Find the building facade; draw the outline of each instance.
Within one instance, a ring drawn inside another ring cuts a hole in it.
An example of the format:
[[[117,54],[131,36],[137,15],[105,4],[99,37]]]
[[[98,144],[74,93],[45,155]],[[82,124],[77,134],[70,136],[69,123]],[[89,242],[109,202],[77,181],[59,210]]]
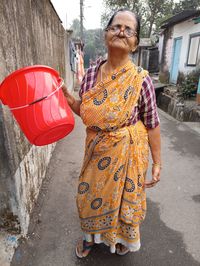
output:
[[[161,27],[162,31],[160,35],[159,45],[160,57],[159,55],[160,71],[160,77],[161,81],[176,84],[181,76],[189,74],[192,71],[200,67],[200,21],[199,19],[200,15],[200,11],[191,10],[187,10],[180,13],[165,21]]]

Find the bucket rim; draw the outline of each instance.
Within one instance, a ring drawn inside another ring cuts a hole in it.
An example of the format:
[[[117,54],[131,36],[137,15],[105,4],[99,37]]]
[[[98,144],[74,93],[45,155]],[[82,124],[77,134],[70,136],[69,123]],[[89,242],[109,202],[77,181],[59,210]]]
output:
[[[57,72],[54,68],[44,65],[30,65],[32,66],[27,66],[16,70],[11,73],[5,77],[3,81],[0,84],[0,90],[2,85],[3,86],[4,83],[8,80],[12,78],[21,72],[28,71],[34,69],[38,70],[40,69],[44,69],[48,70],[53,71],[55,75],[59,77],[59,75],[58,70]]]

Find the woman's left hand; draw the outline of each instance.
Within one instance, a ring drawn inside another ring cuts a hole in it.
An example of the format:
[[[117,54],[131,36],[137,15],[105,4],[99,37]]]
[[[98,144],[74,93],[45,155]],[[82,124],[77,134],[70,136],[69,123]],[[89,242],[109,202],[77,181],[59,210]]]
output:
[[[161,166],[159,165],[153,164],[152,167],[152,179],[150,181],[146,181],[145,184],[145,188],[150,188],[155,186],[160,180]]]

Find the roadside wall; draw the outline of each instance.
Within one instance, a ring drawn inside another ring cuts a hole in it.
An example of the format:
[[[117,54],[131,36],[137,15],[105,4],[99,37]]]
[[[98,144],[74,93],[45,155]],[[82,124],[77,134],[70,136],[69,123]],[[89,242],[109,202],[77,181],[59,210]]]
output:
[[[163,93],[160,93],[157,99],[157,104],[159,108],[160,108],[167,113],[172,116],[176,119],[183,122],[200,122],[200,108],[198,107],[196,102],[192,101],[185,101],[184,104],[180,104],[180,99],[173,97],[165,92],[161,92]]]
[[[58,16],[49,0],[0,0],[0,82],[9,74],[15,70],[25,66],[38,64],[47,65],[56,69],[62,77],[66,79],[66,73],[71,71],[68,65],[66,69],[65,55],[68,50],[67,44],[68,40],[65,31]],[[55,145],[50,145],[42,147],[32,146],[26,139],[16,123],[8,108],[0,104],[0,218],[0,226],[6,227],[9,219],[14,220],[9,223],[19,223],[19,232],[21,229],[22,234],[26,234],[28,227],[30,214],[36,200],[53,150]],[[68,83],[73,76],[68,75]]]

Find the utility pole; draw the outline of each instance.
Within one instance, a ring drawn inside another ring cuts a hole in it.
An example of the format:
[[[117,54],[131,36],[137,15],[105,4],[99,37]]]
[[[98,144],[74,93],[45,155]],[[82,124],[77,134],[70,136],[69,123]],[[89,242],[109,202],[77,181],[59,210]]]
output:
[[[80,0],[80,33],[81,37],[80,35],[82,42],[83,40],[83,4],[84,0]]]

